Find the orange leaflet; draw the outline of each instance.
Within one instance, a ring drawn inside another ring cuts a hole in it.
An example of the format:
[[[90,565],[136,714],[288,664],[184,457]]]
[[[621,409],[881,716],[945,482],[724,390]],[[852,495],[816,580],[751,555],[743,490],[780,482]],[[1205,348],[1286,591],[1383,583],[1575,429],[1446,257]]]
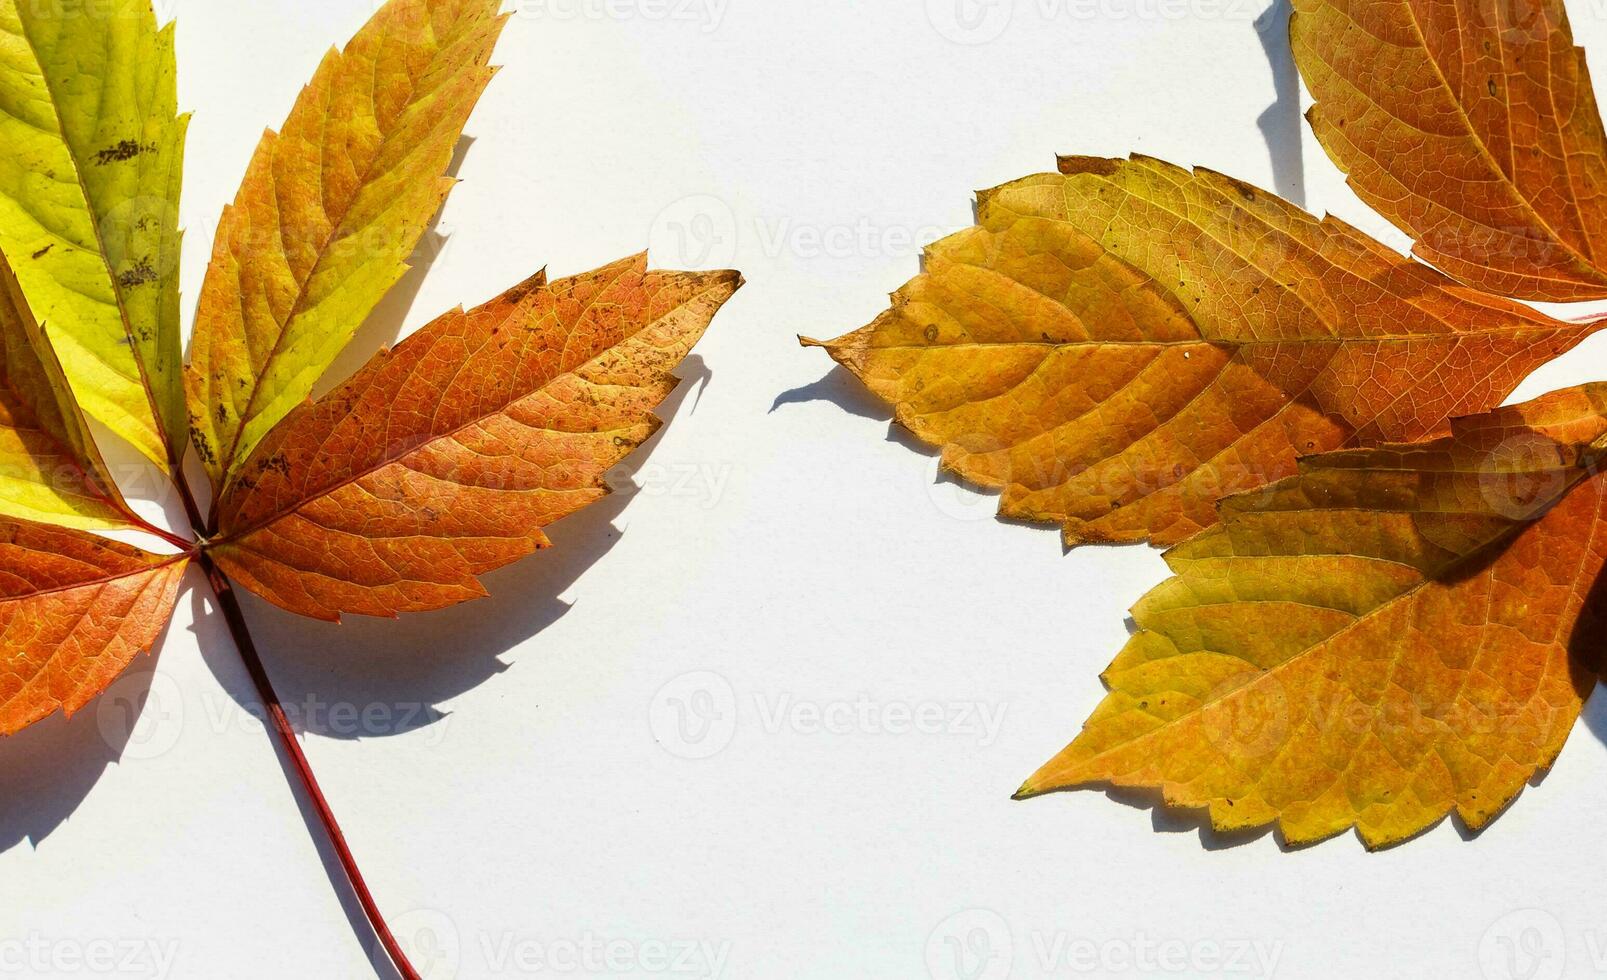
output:
[[[1297,64],[1316,102],[1308,117],[1318,138],[1361,198],[1416,240],[1417,254],[1469,285],[1524,299],[1564,301],[1607,297],[1607,145],[1583,50],[1575,47],[1562,0],[1526,0],[1520,4],[1479,0],[1296,0],[1290,31]]]
[[[0,520],[0,663],[0,735],[13,734],[61,709],[71,715],[103,691],[139,653],[150,650],[171,616],[187,557],[154,555],[80,531],[34,523]]]
[[[1453,435],[1435,442],[1335,453],[1303,461],[1298,476],[1224,503],[1224,522],[1166,555],[1174,576],[1132,610],[1139,629],[1103,676],[1110,692],[1076,740],[1028,781],[1022,796],[1099,783],[1158,788],[1168,804],[1206,808],[1216,827],[1233,830],[1276,822],[1289,842],[1306,844],[1355,826],[1370,848],[1393,844],[1420,832],[1453,810],[1474,829],[1493,819],[1560,750],[1596,681],[1605,631],[1596,606],[1607,549],[1607,480],[1600,472],[1607,445],[1607,385],[1591,385],[1455,423]]]
[[[737,273],[648,272],[644,255],[548,285],[538,276],[473,311],[448,313],[374,361],[328,396],[291,414],[262,444],[219,505],[220,533],[211,554],[242,585],[291,611],[328,620],[347,612],[383,616],[439,608],[485,594],[476,577],[549,544],[541,528],[609,493],[603,475],[658,429],[652,411],[678,384],[670,374],[741,282]]]
[[[1335,218],[1318,219],[1272,195],[1208,170],[1189,171],[1145,157],[1124,161],[1076,157],[1062,160],[1062,173],[1023,178],[982,195],[977,226],[931,246],[924,273],[895,293],[892,308],[869,326],[823,346],[895,409],[896,420],[943,452],[943,466],[982,486],[1001,489],[1004,516],[1061,523],[1067,544],[1148,541],[1169,546],[1216,522],[1216,500],[1291,475],[1300,455],[1387,440],[1410,440],[1438,434],[1448,419],[1498,406],[1526,375],[1600,327],[1550,319],[1521,304],[1479,293],[1393,252]]]

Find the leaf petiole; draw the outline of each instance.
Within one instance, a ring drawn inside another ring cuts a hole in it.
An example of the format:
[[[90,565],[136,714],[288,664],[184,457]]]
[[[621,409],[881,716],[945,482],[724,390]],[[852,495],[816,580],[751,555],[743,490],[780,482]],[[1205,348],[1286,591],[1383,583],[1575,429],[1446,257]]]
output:
[[[212,590],[238,650],[260,698],[268,724],[289,761],[289,767],[311,801],[323,829],[336,854],[347,881],[388,958],[404,980],[421,980],[383,917],[284,710],[253,641],[233,586],[205,549],[208,526],[182,473],[175,467],[174,479],[192,527],[202,544],[183,543],[185,548],[194,552]]]

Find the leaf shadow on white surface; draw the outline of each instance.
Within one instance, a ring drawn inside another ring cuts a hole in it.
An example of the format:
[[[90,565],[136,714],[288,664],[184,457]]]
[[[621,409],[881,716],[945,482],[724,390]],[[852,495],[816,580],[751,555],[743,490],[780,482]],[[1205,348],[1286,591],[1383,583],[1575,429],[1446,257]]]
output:
[[[132,732],[131,726],[120,741],[104,737],[97,719],[95,704],[70,720],[58,713],[0,742],[0,854],[28,841],[36,848],[76,810],[108,768],[119,760]],[[131,671],[120,694],[128,700],[119,710],[142,711],[149,696],[152,674],[147,670]]]
[[[158,659],[171,626],[167,627],[149,654],[140,655],[106,692],[69,719],[60,711],[10,737],[0,738],[0,855],[27,841],[36,848],[75,812],[110,767],[123,761],[130,743],[138,741],[141,760],[167,754],[179,732],[159,726],[176,724],[182,729],[182,695],[170,680],[157,687]],[[200,583],[193,569],[187,575],[185,589]]]
[[[891,421],[892,413],[886,406],[866,389],[864,385],[845,368],[838,365],[817,381],[783,392],[776,397],[769,411],[771,415],[785,406],[821,402],[832,404],[851,415],[876,421]]]
[[[1102,792],[1111,801],[1133,808],[1150,811],[1152,829],[1158,833],[1197,833],[1202,849],[1209,851],[1224,851],[1254,843],[1270,836],[1279,850],[1285,853],[1309,849],[1348,836],[1361,843],[1360,835],[1355,831],[1304,844],[1290,844],[1271,824],[1254,828],[1226,831],[1215,829],[1205,808],[1177,807],[1165,804],[1159,790],[1116,786],[1109,784],[1095,784],[1079,789],[1045,794],[1037,800],[1023,801],[1025,805],[1072,793],[1092,791]],[[1449,821],[1463,841],[1471,842],[1490,830],[1526,793],[1520,792],[1481,828],[1474,830],[1452,813],[1442,817],[1417,833],[1380,849],[1389,850],[1408,844],[1435,831]],[[1526,789],[1540,787],[1550,770],[1540,770],[1527,781]],[[1607,708],[1598,709],[1607,721]]]
[[[667,426],[608,474],[616,492],[547,529],[553,546],[482,577],[490,596],[436,612],[406,615],[397,621],[350,615],[339,625],[296,617],[247,594],[241,596],[255,639],[292,724],[305,733],[345,740],[388,737],[428,728],[447,717],[438,706],[509,669],[502,656],[546,629],[573,608],[559,597],[621,540],[623,534],[614,525],[635,496],[632,478],[652,459]],[[226,639],[205,649],[203,655],[243,710],[261,712],[256,692],[238,671],[237,656]],[[672,418],[713,376],[700,356],[692,355],[676,371],[682,382],[658,410],[660,418]]]
[[[887,441],[929,458],[938,458],[941,450],[923,442],[908,429],[894,420],[892,411],[844,367],[837,365],[818,381],[783,392],[776,397],[768,414],[773,414],[785,406],[821,402],[832,404],[849,415],[888,424]],[[938,484],[951,484],[979,494],[997,496],[999,491],[973,485],[947,470],[940,469],[934,482]],[[1021,523],[1008,518],[998,517],[1001,523]]]
[[[1303,208],[1306,204],[1304,169],[1304,138],[1305,122],[1301,109],[1302,84],[1289,39],[1289,27],[1292,10],[1291,0],[1274,0],[1267,10],[1254,21],[1254,27],[1265,50],[1274,85],[1274,100],[1256,120],[1267,146],[1273,175],[1273,190],[1287,200]]]

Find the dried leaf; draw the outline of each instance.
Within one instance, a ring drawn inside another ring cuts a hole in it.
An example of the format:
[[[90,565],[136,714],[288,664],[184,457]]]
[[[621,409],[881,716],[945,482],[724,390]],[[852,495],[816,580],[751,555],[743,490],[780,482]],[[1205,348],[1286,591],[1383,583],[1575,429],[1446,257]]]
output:
[[[79,531],[25,522],[0,521],[0,664],[0,735],[11,735],[61,709],[71,715],[103,691],[139,654],[152,648],[172,613],[187,558],[183,555],[159,556]]]
[[[330,52],[299,97],[281,132],[264,134],[235,201],[222,218],[200,300],[187,377],[193,440],[215,486],[221,488],[274,425],[310,395],[317,381],[381,298],[407,270],[406,260],[455,182],[444,175],[464,124],[494,71],[487,64],[507,16],[498,14],[499,0],[389,0],[341,52]]]
[[[1004,491],[1000,510],[1008,517],[1061,523],[1067,544],[1148,540],[1168,546],[1215,522],[1217,499],[1291,475],[1299,455],[1388,440],[1412,440],[1440,433],[1447,419],[1497,406],[1531,370],[1581,341],[1600,326],[1558,322],[1519,304],[1470,290],[1386,248],[1335,218],[1317,219],[1274,196],[1207,170],[1188,171],[1151,159],[1066,158],[1062,173],[1028,177],[982,195],[978,226],[933,245],[923,274],[895,294],[892,308],[868,327],[826,345],[831,355],[895,408],[897,421],[942,451],[943,466],[975,483]]]
[[[0,144],[8,148],[0,164],[0,250],[9,260],[35,314],[43,322],[82,409],[164,467],[171,457],[168,439],[181,449],[184,428],[178,313],[179,234],[177,222],[184,137],[188,119],[177,115],[172,27],[158,30],[149,0],[99,0],[63,10],[60,5],[0,0]]]
[[[5,258],[0,254],[0,515],[85,529],[124,527],[131,523],[130,511],[106,468],[53,351],[33,317]]]
[[[346,613],[385,615],[440,608],[485,594],[476,577],[549,544],[541,528],[608,494],[603,475],[656,431],[660,423],[651,412],[677,385],[671,373],[741,281],[735,272],[697,273],[647,272],[643,255],[548,286],[540,276],[470,312],[450,312],[375,360],[327,397],[294,411],[261,445],[220,503],[220,534],[211,553],[232,579],[290,611],[328,620]]]
[[[1607,558],[1607,479],[1599,474],[1607,439],[1607,385],[1591,385],[1455,423],[1453,435],[1435,442],[1337,453],[1302,461],[1300,474],[1265,490],[1225,501],[1223,524],[1167,554],[1173,577],[1133,610],[1139,629],[1103,677],[1111,692],[1073,743],[1027,782],[1023,795],[1098,783],[1159,788],[1169,804],[1208,808],[1213,825],[1226,830],[1277,823],[1291,843],[1316,841],[1355,826],[1370,848],[1401,842],[1454,810],[1474,829],[1491,820],[1559,751],[1595,682],[1604,633],[1597,579]]]
[[[1575,47],[1562,0],[1493,3],[1486,0],[1296,0],[1290,31],[1297,63],[1317,103],[1308,116],[1317,137],[1363,199],[1417,241],[1416,253],[1469,285],[1524,299],[1565,301],[1607,297],[1607,143],[1582,48]]]

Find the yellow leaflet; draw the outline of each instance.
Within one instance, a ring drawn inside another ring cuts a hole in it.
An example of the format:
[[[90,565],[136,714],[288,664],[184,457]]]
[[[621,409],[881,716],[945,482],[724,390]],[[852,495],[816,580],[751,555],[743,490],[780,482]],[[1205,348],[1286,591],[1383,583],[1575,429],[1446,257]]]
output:
[[[7,263],[0,256],[0,515],[83,529],[104,529],[129,525],[128,511],[107,471],[52,350],[31,315]]]
[[[186,382],[194,443],[216,486],[222,488],[276,423],[309,397],[317,381],[369,313],[407,269],[405,262],[454,182],[443,176],[471,109],[495,71],[487,64],[504,22],[497,0],[390,0],[341,52],[330,52],[297,101],[281,132],[264,135],[235,202],[223,215],[201,297]]]
[[[23,292],[49,336],[77,400],[83,409],[164,466],[170,455],[164,434],[183,430],[178,317],[178,199],[186,117],[177,116],[172,25],[159,31],[148,0],[103,0],[80,4],[37,4],[0,0],[0,143],[8,149],[0,161],[0,248],[14,267]]]

